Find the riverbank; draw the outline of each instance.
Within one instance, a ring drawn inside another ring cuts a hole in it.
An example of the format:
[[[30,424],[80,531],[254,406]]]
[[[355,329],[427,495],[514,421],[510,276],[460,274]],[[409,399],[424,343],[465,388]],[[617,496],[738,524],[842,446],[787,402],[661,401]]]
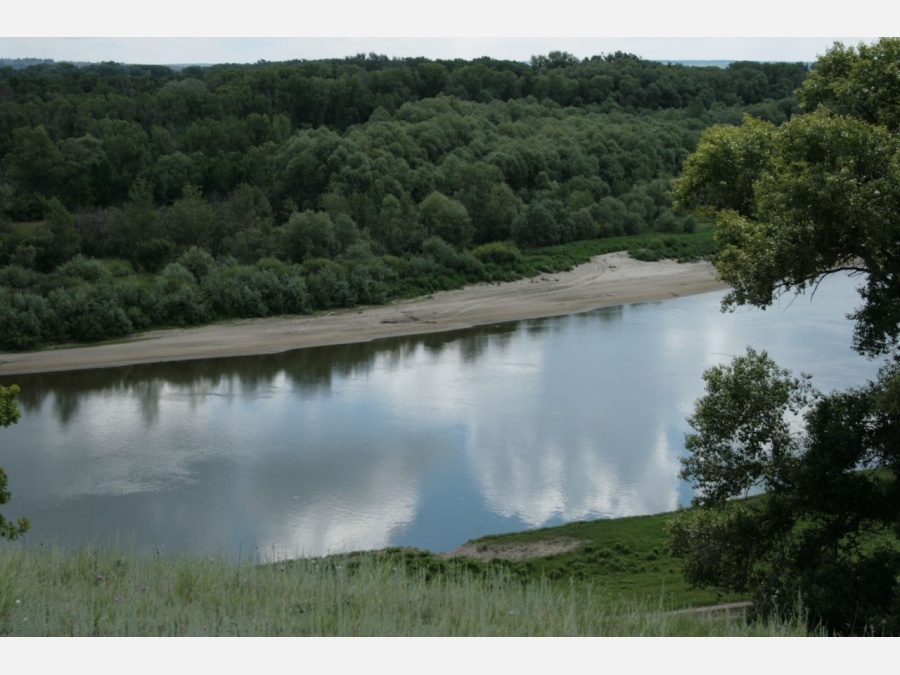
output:
[[[305,559],[269,565],[232,562],[219,557],[145,555],[110,547],[72,549],[50,546],[0,547],[0,570],[4,593],[0,607],[0,636],[7,637],[139,637],[190,636],[324,637],[343,636],[404,637],[671,636],[808,636],[802,621],[747,621],[741,612],[718,617],[709,613],[669,611],[672,606],[660,592],[648,600],[629,598],[592,581],[523,580],[501,566],[453,561],[431,570],[428,559],[417,560],[393,551],[315,560]]]
[[[0,579],[6,579],[7,608],[0,603],[0,635],[43,636],[73,635],[134,636],[185,635],[368,635],[501,636],[575,635],[592,636],[808,635],[801,621],[747,622],[743,597],[688,587],[668,546],[668,525],[679,511],[652,515],[576,522],[547,528],[482,537],[447,555],[408,548],[350,552],[331,556],[263,561],[251,555],[237,562],[220,556],[144,552],[108,542],[73,548],[42,541],[5,542],[0,548]]]
[[[60,371],[208,358],[269,354],[301,348],[368,341],[373,339],[452,330],[500,322],[570,314],[607,306],[680,297],[724,288],[711,263],[641,262],[624,253],[601,255],[572,270],[501,284],[483,284],[412,300],[324,314],[246,320],[187,329],[160,330],[140,334],[126,340],[81,347],[70,347],[32,352],[0,353],[0,372],[4,375]]]

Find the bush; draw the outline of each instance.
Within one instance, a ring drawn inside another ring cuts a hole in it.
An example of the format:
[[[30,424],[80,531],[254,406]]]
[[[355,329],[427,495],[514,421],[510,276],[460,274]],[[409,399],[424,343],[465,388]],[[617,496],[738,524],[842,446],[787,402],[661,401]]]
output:
[[[6,287],[11,289],[22,290],[28,289],[36,285],[41,276],[40,274],[30,269],[17,265],[8,265],[10,266],[0,267],[0,287]]]
[[[210,272],[215,265],[215,261],[211,254],[204,249],[193,246],[178,258],[177,263],[190,271],[197,283],[201,283]]]
[[[339,264],[327,259],[314,259],[304,263],[304,267],[308,272],[306,279],[306,284],[309,291],[311,304],[314,309],[321,310],[336,307],[349,307],[357,304],[357,297],[349,281],[347,270]]]
[[[494,263],[498,265],[508,265],[520,262],[522,258],[519,248],[511,241],[504,242],[493,242],[482,245],[472,251],[472,255],[483,263]]]
[[[48,300],[57,321],[56,330],[59,341],[91,342],[126,335],[133,331],[133,326],[118,297],[113,288],[107,284],[88,287],[81,287],[70,289],[58,289],[49,293]]]
[[[219,269],[205,278],[202,289],[213,312],[222,317],[260,317],[268,315],[268,308],[262,297],[259,287],[263,278],[268,277],[277,280],[273,274],[250,267],[234,266],[223,269]]]
[[[205,296],[197,285],[191,272],[178,263],[170,263],[154,281],[154,288],[157,299],[155,310],[154,323],[162,325],[193,325],[208,321],[211,317],[211,312],[207,304]]]
[[[157,313],[158,299],[153,287],[132,277],[116,283],[115,290],[120,300],[120,304],[124,309],[135,330],[147,329],[153,325],[153,318]]]
[[[103,263],[95,259],[85,257],[79,254],[67,262],[58,267],[56,271],[58,275],[90,282],[106,281],[112,278],[111,273]]]
[[[0,323],[0,348],[12,350],[25,350],[35,348],[46,342],[53,340],[52,328],[55,324],[55,316],[49,302],[43,297],[28,292],[16,292],[0,287],[0,315],[3,319]]]

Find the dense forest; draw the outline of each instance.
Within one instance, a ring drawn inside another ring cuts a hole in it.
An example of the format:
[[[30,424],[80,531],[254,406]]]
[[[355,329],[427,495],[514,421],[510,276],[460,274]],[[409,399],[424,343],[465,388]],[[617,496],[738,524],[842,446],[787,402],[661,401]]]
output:
[[[800,110],[792,94],[809,73],[806,64],[733,62],[726,68],[662,64],[619,52],[581,60],[560,51],[523,63],[483,59],[450,61],[359,55],[347,59],[175,68],[151,65],[40,63],[0,71],[0,350],[29,349],[53,343],[100,340],[156,326],[190,325],[227,318],[299,313],[385,301],[474,282],[510,279],[527,272],[523,251],[624,234],[693,232],[695,216],[672,211],[668,187],[711,124],[739,124],[746,113],[779,125]]]

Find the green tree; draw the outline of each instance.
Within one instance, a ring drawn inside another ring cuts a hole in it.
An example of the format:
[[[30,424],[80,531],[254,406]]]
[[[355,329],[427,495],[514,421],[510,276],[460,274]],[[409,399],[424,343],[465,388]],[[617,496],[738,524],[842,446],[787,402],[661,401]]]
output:
[[[214,209],[204,197],[200,188],[194,185],[185,185],[182,191],[182,197],[174,202],[169,211],[169,232],[171,237],[176,243],[187,247],[193,245],[200,247],[209,248],[212,243],[217,221]]]
[[[149,156],[150,139],[140,124],[133,120],[111,119],[107,117],[95,121],[91,126],[90,131],[93,136],[101,141],[109,167],[109,183],[105,187],[107,191],[107,198],[110,202],[124,199],[128,194],[134,180],[146,166]]]
[[[717,213],[719,252],[715,261],[721,277],[734,288],[725,298],[725,307],[748,304],[765,308],[782,293],[806,290],[827,274],[847,270],[864,275],[863,306],[856,314],[856,348],[868,354],[885,353],[895,348],[900,331],[900,258],[895,254],[900,238],[896,215],[900,210],[900,139],[897,134],[900,113],[871,114],[869,119],[845,114],[853,105],[825,98],[827,88],[819,78],[812,78],[809,93],[805,85],[798,93],[808,112],[777,128],[747,117],[740,127],[714,127],[705,133],[696,152],[686,160],[682,177],[674,182],[674,196],[681,207],[712,207]],[[883,39],[878,45],[856,51],[838,45],[817,63],[826,73],[834,70],[833,61],[870,64],[865,68],[846,65],[846,72],[884,71],[885,79],[897,71],[897,39]],[[879,105],[900,111],[900,89],[894,87],[892,100],[880,92]],[[842,93],[850,86],[845,81],[839,89]]]
[[[690,583],[751,595],[758,612],[790,615],[799,599],[811,622],[839,634],[896,633],[900,630],[900,547],[897,540],[900,455],[900,408],[896,394],[900,389],[900,371],[896,364],[884,369],[877,380],[866,387],[825,395],[813,389],[807,376],[794,377],[764,354],[748,349],[746,354],[704,373],[707,394],[697,401],[689,422],[696,431],[685,438],[690,455],[683,459],[682,476],[696,487],[695,508],[681,515],[671,526],[673,551],[684,559],[684,575]]]
[[[749,347],[746,355],[735,358],[730,365],[711,368],[704,373],[707,394],[696,403],[694,414],[687,420],[699,433],[687,435],[685,444],[691,455],[684,460],[682,476],[692,481],[699,494],[696,500],[698,504],[722,503],[735,497],[745,496],[754,488],[776,488],[783,483],[782,474],[800,451],[799,438],[792,432],[789,415],[796,415],[807,407],[814,395],[807,378],[793,378],[789,372],[778,367],[764,352],[758,354]]]
[[[17,185],[22,192],[42,194],[46,197],[56,196],[59,191],[63,189],[66,177],[65,164],[65,157],[53,141],[44,126],[40,125],[36,127],[22,127],[12,131],[12,147],[5,159],[8,175]]]
[[[129,194],[129,200],[120,208],[109,210],[101,253],[110,256],[120,256],[148,270],[155,270],[163,266],[162,257],[155,256],[153,243],[164,238],[164,225],[160,216],[154,205],[152,187],[146,180],[139,178],[133,184]]]
[[[327,213],[308,210],[303,212],[294,212],[282,230],[283,247],[288,258],[295,262],[301,262],[309,258],[333,258],[340,251],[340,244],[336,235],[333,221]]]
[[[789,613],[799,598],[812,621],[836,633],[900,633],[900,349],[900,221],[900,141],[897,136],[900,106],[900,87],[870,91],[873,82],[896,81],[900,39],[882,39],[878,44],[849,49],[838,44],[816,63],[813,77],[797,92],[806,112],[778,127],[746,117],[740,126],[707,130],[673,189],[679,205],[710,209],[716,213],[719,250],[714,261],[721,277],[733,287],[723,301],[725,309],[744,304],[765,308],[783,293],[813,289],[824,276],[845,270],[860,276],[862,305],[852,316],[855,321],[854,347],[860,354],[893,356],[874,382],[862,388],[824,395],[813,390],[806,377],[794,378],[763,354],[752,352],[705,373],[707,389],[689,421],[697,433],[688,435],[682,475],[697,488],[696,509],[685,514],[672,529],[674,551],[684,558],[686,578],[694,584],[751,593],[760,612]],[[733,500],[754,490],[764,493],[753,500]]]
[[[7,427],[17,422],[21,414],[18,408],[16,397],[19,391],[18,386],[14,385],[8,387],[0,385],[0,427]],[[4,538],[12,540],[23,534],[29,529],[30,525],[27,518],[21,517],[14,523],[7,520],[0,513],[0,539]],[[0,505],[8,503],[11,495],[7,487],[7,474],[0,466]]]
[[[46,213],[45,220],[37,230],[34,242],[36,246],[36,255],[35,264],[40,270],[48,272],[71,258],[79,252],[80,248],[81,237],[75,226],[75,221],[73,216],[57,198],[54,197],[48,200],[43,200],[43,207]]]
[[[68,138],[60,143],[60,149],[66,161],[65,202],[72,207],[77,206],[106,205],[110,203],[106,188],[112,180],[112,173],[101,141],[88,134],[78,138]]]
[[[441,237],[445,241],[463,249],[471,242],[474,231],[469,214],[461,203],[438,192],[432,192],[419,206],[420,220],[427,234]]]

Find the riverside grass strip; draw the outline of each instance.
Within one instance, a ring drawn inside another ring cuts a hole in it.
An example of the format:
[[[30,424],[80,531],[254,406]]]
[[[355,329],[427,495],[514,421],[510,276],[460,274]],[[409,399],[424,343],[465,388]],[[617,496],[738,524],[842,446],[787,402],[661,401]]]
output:
[[[764,636],[807,635],[802,621],[756,623],[741,616],[721,618],[674,612],[662,599],[639,601],[607,589],[594,580],[555,582],[545,578],[522,581],[501,566],[486,564],[481,570],[456,558],[437,571],[390,551],[270,563],[232,562],[216,557],[142,555],[113,546],[72,550],[51,546],[6,545],[0,549],[0,635],[7,636]]]

